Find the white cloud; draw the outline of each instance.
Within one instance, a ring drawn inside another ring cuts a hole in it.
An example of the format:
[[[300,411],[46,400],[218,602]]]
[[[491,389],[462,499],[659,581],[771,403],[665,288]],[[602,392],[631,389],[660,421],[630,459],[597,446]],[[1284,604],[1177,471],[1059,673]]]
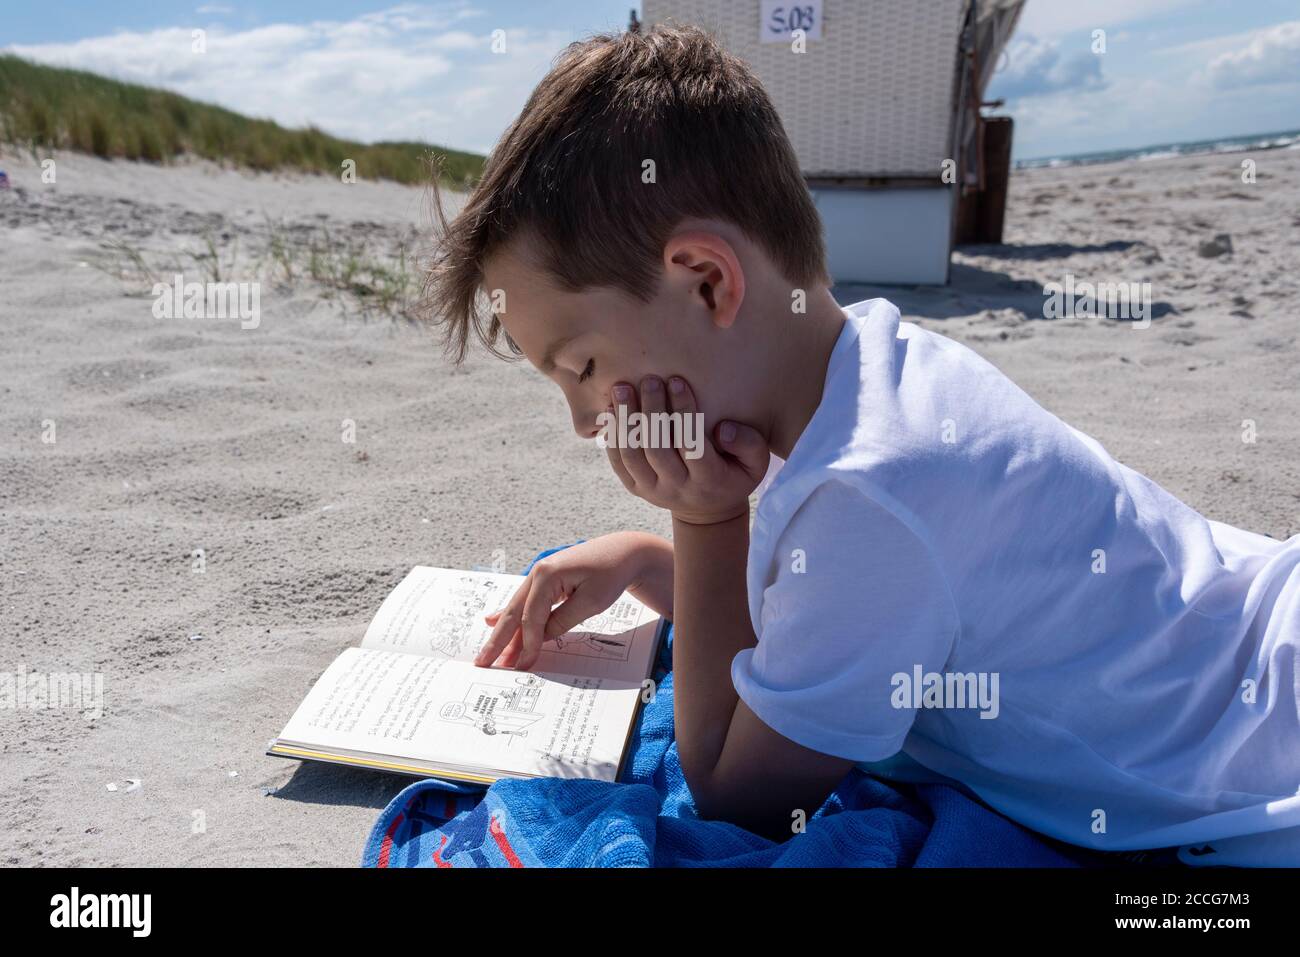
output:
[[[1209,61],[1208,74],[1211,84],[1220,89],[1275,83],[1296,83],[1300,76],[1300,20],[1277,24],[1255,32],[1244,47],[1220,54]]]
[[[209,15],[228,15],[234,12],[232,7],[220,4],[206,4],[196,8],[195,13]]]
[[[1054,38],[1078,31],[1109,30],[1122,24],[1138,22],[1184,8],[1199,5],[1200,0],[1090,0],[1083,2],[1076,0],[1028,0],[1018,23],[1018,30],[1041,37]]]
[[[485,24],[477,31],[464,27],[484,13],[465,4],[441,11],[406,5],[344,21],[324,20],[301,24],[275,24],[242,30],[208,27],[205,53],[193,53],[190,27],[118,33],[59,44],[11,45],[5,51],[40,62],[86,70],[133,82],[162,87],[253,116],[270,118],[292,128],[311,124],[337,135],[369,141],[388,139],[418,140],[486,153],[517,114],[559,50],[574,38],[563,31],[540,32],[511,29],[504,23]],[[491,53],[491,32],[504,29],[507,53]]]
[[[1151,24],[1118,28],[1103,13],[1108,0],[1095,10],[1090,4],[1064,19],[1070,34],[1031,35],[1022,22],[986,93],[986,98],[1005,98],[1016,123],[1014,150],[1017,156],[1061,155],[1295,128],[1295,103],[1300,102],[1299,24],[1279,24],[1265,29],[1204,35],[1209,29],[1181,30]],[[1091,64],[1086,60],[1090,29],[1106,29],[1109,51]],[[1127,20],[1137,23],[1155,13],[1153,4],[1138,0]],[[1156,37],[1185,37],[1190,33],[1198,39],[1158,45]],[[1183,21],[1197,11],[1186,9],[1173,12],[1165,21]],[[1268,97],[1259,95],[1260,84],[1272,84]],[[1239,18],[1228,18],[1219,27],[1239,25]],[[1048,14],[1061,8],[1048,3]]]
[[[1199,116],[1199,106],[1176,87],[1151,78],[1144,78],[1117,85],[1059,96],[1035,97],[1017,101],[1011,111],[1016,123],[1017,154],[1024,156],[1066,155],[1191,138],[1180,131]]]
[[[1068,90],[1095,90],[1107,85],[1101,71],[1101,57],[1088,51],[1077,51],[1066,57],[1062,57],[1059,43],[1017,33],[1000,59],[986,94],[990,98],[1018,99],[1055,93]]]

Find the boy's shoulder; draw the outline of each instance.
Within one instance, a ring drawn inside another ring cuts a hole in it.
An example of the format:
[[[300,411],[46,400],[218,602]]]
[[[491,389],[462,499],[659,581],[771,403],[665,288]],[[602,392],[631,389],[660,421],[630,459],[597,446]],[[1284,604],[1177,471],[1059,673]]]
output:
[[[787,514],[822,484],[835,479],[858,489],[864,496],[897,512],[901,503],[949,497],[956,485],[976,487],[1004,475],[1007,462],[1024,461],[1027,450],[1037,457],[1074,442],[1064,424],[1041,407],[994,366],[960,342],[902,319],[899,309],[886,299],[869,299],[843,307],[847,324],[831,355],[821,401],[785,463],[775,463],[758,489],[769,499],[767,514]]]
[[[962,449],[976,446],[963,440],[996,431],[1008,435],[1023,433],[1025,424],[1035,428],[1060,426],[1040,406],[992,363],[960,341],[903,319],[897,306],[885,299],[869,299],[843,308],[849,326],[833,354],[822,399],[806,431],[813,446],[819,441],[832,445],[852,439],[855,444],[877,442],[877,453],[924,454],[927,450],[946,459]]]
[[[864,331],[876,339],[883,340],[897,337],[901,327],[909,326],[916,327],[911,323],[904,323],[899,309],[893,302],[884,298],[872,298],[841,307],[851,331],[848,335],[860,337]]]
[[[847,321],[828,364],[822,399],[791,454],[790,461],[796,471],[828,465],[846,457],[852,458],[855,449],[870,449],[875,456],[911,456],[944,451],[943,421],[961,410],[972,412],[971,393],[987,392],[990,378],[1010,382],[978,355],[956,341],[903,320],[899,308],[887,299],[877,298],[842,307]]]

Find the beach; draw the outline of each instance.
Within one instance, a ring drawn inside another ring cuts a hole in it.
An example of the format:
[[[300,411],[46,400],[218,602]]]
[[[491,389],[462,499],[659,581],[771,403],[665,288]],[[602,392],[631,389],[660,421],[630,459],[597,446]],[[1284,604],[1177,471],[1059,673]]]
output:
[[[13,865],[356,865],[375,816],[411,779],[373,772],[291,762],[263,754],[318,676],[344,648],[358,643],[383,598],[413,565],[522,567],[541,549],[630,527],[668,535],[668,516],[624,492],[598,447],[575,436],[561,393],[532,368],[475,352],[461,369],[446,363],[434,334],[403,317],[406,280],[430,222],[427,190],[393,184],[233,170],[198,161],[163,167],[55,153],[57,181],[43,184],[39,161],[5,148],[0,159],[14,186],[0,193],[0,522],[0,673],[99,676],[103,708],[0,707],[0,861]],[[1013,171],[1004,245],[958,249],[948,287],[836,287],[841,304],[884,295],[911,320],[971,346],[1055,414],[1210,518],[1282,539],[1300,532],[1300,272],[1300,149],[1281,149]],[[150,278],[169,282],[179,267],[187,278],[259,279],[260,316],[252,320],[157,316]],[[1149,282],[1148,318],[1044,318],[1045,286]],[[1255,161],[1255,182],[1242,182],[1244,159]]]

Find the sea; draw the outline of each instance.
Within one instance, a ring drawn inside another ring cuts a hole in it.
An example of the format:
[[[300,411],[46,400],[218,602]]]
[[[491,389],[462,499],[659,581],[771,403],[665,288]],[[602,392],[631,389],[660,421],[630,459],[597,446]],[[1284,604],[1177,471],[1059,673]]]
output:
[[[1176,143],[1155,144],[1134,149],[1123,149],[1077,154],[1021,159],[1014,160],[1014,168],[1021,169],[1086,165],[1132,160],[1146,161],[1187,155],[1225,153],[1271,149],[1300,149],[1300,130],[1288,131]]]

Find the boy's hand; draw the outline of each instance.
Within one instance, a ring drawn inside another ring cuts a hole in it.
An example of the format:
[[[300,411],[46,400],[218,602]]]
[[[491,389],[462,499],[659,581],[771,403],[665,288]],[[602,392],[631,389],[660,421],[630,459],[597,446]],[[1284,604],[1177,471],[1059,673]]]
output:
[[[526,671],[536,663],[544,641],[552,640],[611,606],[626,590],[656,610],[660,610],[664,591],[671,608],[672,568],[672,547],[664,539],[642,532],[619,532],[563,549],[535,563],[523,583],[503,608],[484,617],[494,630],[473,662],[479,666],[490,666],[503,654],[501,665]]]
[[[612,468],[629,491],[655,505],[670,510],[676,520],[702,525],[726,521],[748,513],[748,497],[767,472],[770,454],[764,437],[750,426],[726,420],[717,424],[712,438],[701,434],[702,456],[689,459],[681,448],[618,448],[611,445],[606,449]],[[615,415],[659,412],[695,416],[698,410],[693,392],[685,379],[674,376],[667,382],[650,375],[641,381],[640,393],[626,382],[614,385]]]

